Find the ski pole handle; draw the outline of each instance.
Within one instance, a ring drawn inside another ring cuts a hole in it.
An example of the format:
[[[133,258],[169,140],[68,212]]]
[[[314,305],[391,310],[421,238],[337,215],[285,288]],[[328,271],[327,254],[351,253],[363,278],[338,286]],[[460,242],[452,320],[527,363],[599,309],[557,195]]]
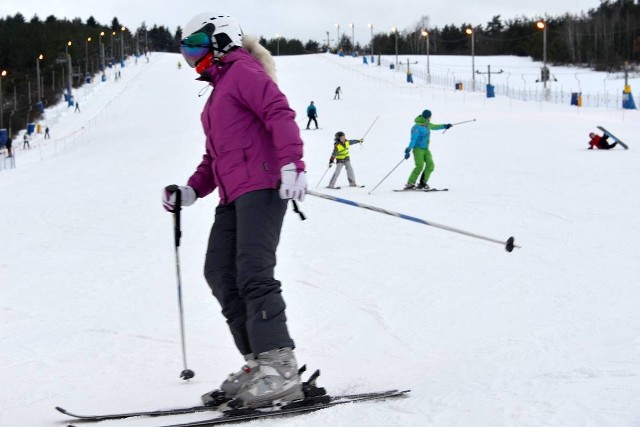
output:
[[[180,243],[181,233],[180,218],[181,204],[182,200],[181,195],[181,191],[177,185],[171,185],[167,187],[167,190],[173,193],[176,193],[176,201],[174,211],[174,241],[176,248],[179,247]]]

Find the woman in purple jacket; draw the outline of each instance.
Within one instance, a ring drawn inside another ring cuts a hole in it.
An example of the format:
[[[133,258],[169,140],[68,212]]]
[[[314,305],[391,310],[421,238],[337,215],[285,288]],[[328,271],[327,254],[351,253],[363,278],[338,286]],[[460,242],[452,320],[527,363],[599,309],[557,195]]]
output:
[[[206,141],[203,159],[185,186],[180,187],[182,205],[187,206],[217,190],[220,198],[210,236],[205,261],[205,277],[214,295],[218,299],[236,345],[246,362],[240,371],[229,376],[220,387],[226,397],[237,399],[248,407],[269,406],[274,400],[293,401],[304,397],[293,350],[295,345],[288,332],[280,282],[274,278],[276,252],[288,199],[304,200],[307,185],[303,160],[303,145],[295,119],[295,114],[275,82],[274,58],[253,37],[245,36],[236,20],[229,16],[210,13],[196,15],[185,27],[181,50],[186,62],[200,74],[199,79],[210,83],[213,90],[201,115]],[[163,193],[163,206],[172,213],[175,208],[176,195],[168,186]],[[202,396],[206,404],[220,394],[215,391]]]

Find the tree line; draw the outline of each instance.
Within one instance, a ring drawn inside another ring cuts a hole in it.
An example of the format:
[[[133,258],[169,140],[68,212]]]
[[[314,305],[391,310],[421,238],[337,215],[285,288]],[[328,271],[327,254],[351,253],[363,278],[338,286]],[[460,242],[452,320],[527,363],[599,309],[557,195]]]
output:
[[[466,23],[459,25],[431,26],[429,16],[423,16],[410,27],[404,29],[375,34],[367,45],[356,44],[345,32],[337,40],[303,41],[281,37],[266,39],[262,36],[259,41],[274,55],[294,55],[329,51],[336,52],[383,55],[403,54],[468,55],[473,47],[475,55],[505,55],[528,56],[537,61],[543,60],[544,32],[535,25],[541,19],[546,27],[547,62],[558,65],[579,65],[601,70],[618,70],[628,63],[635,64],[640,58],[640,5],[631,0],[602,0],[598,7],[576,14],[568,13],[560,16],[530,18],[522,16],[505,20],[498,14],[483,26]],[[65,65],[67,53],[72,57],[73,86],[82,85],[87,72],[93,75],[101,69],[103,63],[116,63],[128,55],[145,53],[149,51],[178,52],[183,30],[179,26],[174,33],[162,25],[148,28],[144,22],[136,29],[123,26],[115,16],[109,25],[100,24],[92,16],[84,22],[79,18],[68,20],[50,16],[42,21],[37,15],[28,20],[18,12],[17,15],[0,18],[0,71],[7,70],[2,82],[3,121],[11,120],[24,128],[26,121],[35,118],[32,106],[39,101],[46,105],[60,101],[65,85]],[[37,83],[36,68],[40,68],[40,101],[36,94]]]

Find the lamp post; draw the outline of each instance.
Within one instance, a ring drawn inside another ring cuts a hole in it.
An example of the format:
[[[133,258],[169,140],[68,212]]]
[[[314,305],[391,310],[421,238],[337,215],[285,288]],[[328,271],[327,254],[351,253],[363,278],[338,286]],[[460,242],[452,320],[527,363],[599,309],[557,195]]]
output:
[[[426,41],[426,45],[427,63],[427,74],[429,82],[430,84],[430,58],[429,53],[430,51],[429,34],[428,30],[424,29],[421,34],[425,37]]]
[[[0,73],[0,129],[4,129],[3,122],[3,118],[4,112],[3,107],[2,86],[2,79],[7,75],[7,71],[3,69]]]
[[[44,56],[45,55],[41,54],[37,57],[36,65],[37,79],[37,88],[38,102],[40,102],[42,98],[41,86],[40,77],[40,67],[39,65],[41,60],[43,60]]]
[[[398,67],[398,31],[396,27],[392,27],[392,31],[395,35],[395,61],[396,71]]]
[[[338,53],[340,45],[340,25],[341,24],[337,23],[335,25],[337,29],[336,49],[336,53]]]
[[[373,24],[369,23],[368,26],[368,27],[371,31],[371,42],[370,40],[371,53],[372,63],[373,61],[374,52],[373,39],[373,28],[374,28]]]
[[[541,77],[543,81],[544,89],[546,94],[548,76],[547,71],[548,73],[547,62],[547,31],[546,24],[544,20],[540,20],[536,22],[536,26],[538,29],[543,31],[543,68]]]
[[[104,45],[102,39],[105,34],[103,30],[99,35],[99,47],[100,63],[101,71],[105,71],[105,58]]]
[[[352,30],[352,53],[356,52],[355,51],[355,25],[354,23],[350,23],[349,26]]]
[[[85,75],[87,75],[89,73],[88,68],[88,63],[89,65],[88,58],[88,48],[89,44],[91,41],[92,40],[91,37],[88,37],[85,44]]]
[[[72,44],[72,41],[68,41],[65,47],[65,52],[67,60],[67,69],[68,67],[67,74],[68,74],[67,79],[67,92],[70,98],[72,91],[71,93],[72,87],[72,65],[71,56],[69,53],[69,48]]]
[[[121,67],[124,60],[125,55],[124,48],[124,33],[126,29],[123,25],[121,28]]]
[[[471,36],[471,44],[472,66],[472,89],[475,93],[476,88],[475,75],[475,48],[474,31],[471,27],[467,27],[465,31],[466,34]]]
[[[116,31],[112,31],[111,36],[111,53],[110,58],[112,65],[115,60],[114,47],[114,36],[116,35]]]
[[[278,33],[276,33],[277,48],[277,52],[276,55],[279,56],[279,52],[280,38],[280,34]]]

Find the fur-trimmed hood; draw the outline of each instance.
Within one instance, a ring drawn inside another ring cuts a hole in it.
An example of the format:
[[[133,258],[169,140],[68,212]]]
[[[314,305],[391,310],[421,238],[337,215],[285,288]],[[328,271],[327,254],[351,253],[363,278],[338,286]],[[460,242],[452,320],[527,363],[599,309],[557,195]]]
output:
[[[266,72],[276,84],[277,82],[277,78],[276,73],[275,62],[270,52],[266,48],[261,45],[256,37],[251,35],[244,35],[243,40],[242,47],[246,50],[262,64]]]

